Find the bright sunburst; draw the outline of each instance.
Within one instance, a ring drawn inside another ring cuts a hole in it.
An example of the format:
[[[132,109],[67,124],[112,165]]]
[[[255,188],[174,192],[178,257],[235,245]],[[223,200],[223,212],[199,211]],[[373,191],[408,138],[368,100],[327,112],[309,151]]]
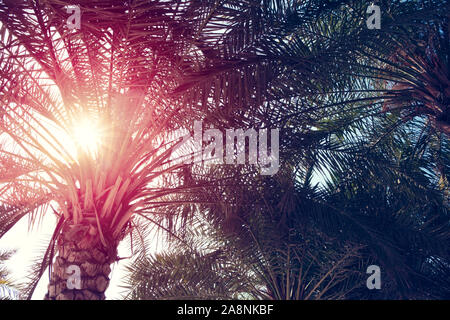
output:
[[[100,126],[98,122],[94,120],[87,118],[83,118],[73,125],[72,132],[72,139],[74,140],[77,150],[82,150],[89,154],[93,156],[97,156],[102,140],[102,134]]]

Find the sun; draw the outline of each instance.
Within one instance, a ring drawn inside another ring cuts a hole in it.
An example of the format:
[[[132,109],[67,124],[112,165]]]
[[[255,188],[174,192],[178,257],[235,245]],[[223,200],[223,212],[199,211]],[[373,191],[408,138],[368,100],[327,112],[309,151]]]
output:
[[[102,141],[102,135],[101,128],[98,122],[92,119],[87,118],[83,118],[78,121],[73,125],[72,130],[72,138],[75,143],[76,149],[83,151],[88,154],[94,157],[97,157]]]

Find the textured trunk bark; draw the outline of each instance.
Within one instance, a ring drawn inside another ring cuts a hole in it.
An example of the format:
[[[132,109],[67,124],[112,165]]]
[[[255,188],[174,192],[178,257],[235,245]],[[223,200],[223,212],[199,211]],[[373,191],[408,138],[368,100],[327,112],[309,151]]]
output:
[[[96,231],[93,227],[82,225],[65,225],[57,240],[56,246],[57,250],[57,255],[52,265],[51,277],[48,287],[48,291],[45,297],[46,300],[101,300],[105,299],[105,291],[110,283],[109,275],[111,271],[110,265],[116,261],[117,253],[117,246],[115,245],[110,248],[104,248]]]

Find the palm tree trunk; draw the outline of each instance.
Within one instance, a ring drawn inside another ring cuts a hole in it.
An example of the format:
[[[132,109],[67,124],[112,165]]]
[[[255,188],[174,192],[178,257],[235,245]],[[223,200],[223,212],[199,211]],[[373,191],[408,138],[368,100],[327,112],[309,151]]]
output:
[[[47,293],[45,297],[46,300],[101,300],[105,299],[105,291],[110,283],[109,275],[111,271],[110,265],[117,260],[117,245],[106,248],[102,244],[96,230],[89,226],[83,225],[67,225],[66,223],[58,237],[56,245],[57,251],[57,255],[52,264],[51,275]]]

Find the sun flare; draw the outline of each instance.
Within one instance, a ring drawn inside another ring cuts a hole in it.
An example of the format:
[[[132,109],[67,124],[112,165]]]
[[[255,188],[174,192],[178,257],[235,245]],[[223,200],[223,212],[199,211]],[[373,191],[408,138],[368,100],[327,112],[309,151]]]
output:
[[[102,141],[102,137],[101,130],[98,123],[93,120],[85,118],[76,123],[73,127],[72,137],[75,143],[77,150],[82,150],[94,156],[97,155]]]

